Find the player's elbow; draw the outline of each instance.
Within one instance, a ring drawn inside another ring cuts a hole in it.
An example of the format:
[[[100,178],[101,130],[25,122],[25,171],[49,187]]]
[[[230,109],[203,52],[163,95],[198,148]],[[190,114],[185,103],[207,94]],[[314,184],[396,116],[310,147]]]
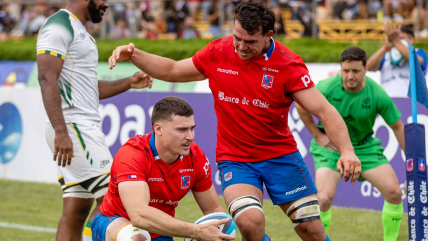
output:
[[[135,227],[137,227],[146,230],[150,230],[151,228],[151,221],[150,221],[152,217],[151,218],[150,210],[148,210],[149,206],[145,207],[147,208],[140,208],[142,209],[135,212],[129,213],[129,217],[132,225]]]
[[[133,215],[129,214],[129,216],[131,223],[133,227],[138,227],[138,228],[146,230],[148,227],[149,229],[149,223],[146,216],[145,216],[144,212],[134,212],[134,214]]]

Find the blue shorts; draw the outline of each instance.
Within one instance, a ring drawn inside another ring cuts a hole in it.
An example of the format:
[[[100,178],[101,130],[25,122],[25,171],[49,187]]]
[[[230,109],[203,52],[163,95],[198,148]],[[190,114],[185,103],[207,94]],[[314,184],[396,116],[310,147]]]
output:
[[[316,188],[300,152],[295,152],[280,157],[258,162],[219,161],[218,164],[220,178],[223,190],[229,186],[236,184],[249,184],[258,188],[263,191],[263,183],[274,205],[278,205],[296,200],[317,192]]]
[[[116,219],[122,217],[120,216],[106,216],[101,213],[99,213],[94,219],[91,226],[92,236],[92,240],[95,241],[103,241],[105,240],[105,236],[108,225]],[[173,237],[163,235],[156,238],[150,240],[154,241],[173,241]]]

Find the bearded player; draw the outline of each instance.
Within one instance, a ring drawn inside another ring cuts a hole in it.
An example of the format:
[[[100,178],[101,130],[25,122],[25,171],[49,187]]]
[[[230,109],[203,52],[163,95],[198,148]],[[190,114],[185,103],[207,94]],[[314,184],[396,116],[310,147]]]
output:
[[[380,140],[373,136],[373,127],[378,113],[392,129],[403,151],[405,147],[404,140],[404,125],[400,120],[401,114],[396,107],[384,89],[370,78],[365,75],[367,71],[367,57],[365,51],[357,47],[350,47],[343,52],[340,59],[341,67],[341,74],[333,76],[318,83],[316,87],[339,112],[347,125],[350,137],[356,153],[362,164],[362,171],[360,181],[367,180],[381,192],[385,200],[382,212],[382,221],[385,241],[392,241],[397,239],[403,212],[402,193],[397,177],[388,160],[383,154],[384,149],[380,144]],[[310,152],[313,155],[316,173],[316,184],[321,211],[321,219],[327,232],[331,222],[331,214],[330,207],[334,198],[337,185],[341,178],[341,174],[336,169],[336,163],[340,156],[338,150],[325,133],[324,122],[320,122],[316,126],[311,115],[297,104],[297,109],[303,122],[314,138],[311,143]]]
[[[98,0],[70,0],[66,8],[60,10],[49,18],[44,24],[39,32],[37,43],[37,52],[38,78],[40,83],[44,105],[49,119],[45,129],[47,142],[53,153],[53,158],[58,164],[58,180],[63,190],[63,211],[58,226],[56,240],[71,240],[80,241],[84,223],[88,216],[95,199],[98,204],[89,217],[84,233],[84,241],[91,240],[90,223],[97,214],[104,195],[107,190],[112,157],[106,144],[105,137],[100,128],[101,119],[98,112],[99,100],[113,96],[132,88],[143,88],[151,85],[151,78],[141,72],[136,73],[132,77],[115,81],[98,81],[97,74],[98,52],[96,42],[85,29],[85,25],[88,20],[99,24],[108,5],[106,1]]]
[[[117,47],[109,59],[111,69],[118,62],[126,60],[133,56],[131,62],[139,68],[155,78],[171,82],[187,82],[208,79],[210,88],[214,97],[214,107],[218,119],[216,157],[225,200],[245,241],[271,240],[265,232],[265,219],[262,207],[264,184],[272,200],[292,221],[294,229],[301,239],[320,241],[329,240],[320,220],[319,205],[316,196],[317,191],[289,128],[287,122],[289,108],[294,100],[326,123],[326,131],[340,151],[341,156],[337,163],[337,169],[344,173],[344,179],[354,183],[360,173],[360,163],[354,152],[344,121],[337,112],[314,86],[307,69],[301,58],[281,43],[273,39],[275,18],[274,13],[261,1],[250,1],[246,0],[239,3],[235,9],[235,17],[233,35],[212,41],[191,58],[177,61],[150,54],[136,48],[133,44]]]

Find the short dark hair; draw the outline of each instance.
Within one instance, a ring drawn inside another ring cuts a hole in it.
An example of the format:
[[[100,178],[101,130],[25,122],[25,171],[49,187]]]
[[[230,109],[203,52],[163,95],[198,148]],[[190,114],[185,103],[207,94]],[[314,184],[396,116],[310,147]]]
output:
[[[362,49],[354,46],[355,47],[350,47],[343,51],[340,58],[340,63],[342,63],[345,61],[362,61],[362,63],[364,67],[366,66],[367,58],[366,52]]]
[[[248,0],[243,0],[236,6],[234,10],[235,14],[235,20],[238,20],[242,27],[251,35],[259,31],[261,26],[262,34],[263,35],[267,34],[271,29],[275,33],[274,27],[275,21],[275,16],[272,10],[268,9],[266,5],[262,2],[260,0],[256,1]]]
[[[177,97],[173,96],[169,96],[161,99],[155,105],[153,109],[151,120],[153,129],[154,124],[160,121],[171,121],[173,115],[188,117],[193,116],[194,112],[192,108],[184,99]]]
[[[414,28],[413,24],[408,24],[406,25],[401,25],[400,27],[400,31],[410,35],[414,38],[415,38]]]

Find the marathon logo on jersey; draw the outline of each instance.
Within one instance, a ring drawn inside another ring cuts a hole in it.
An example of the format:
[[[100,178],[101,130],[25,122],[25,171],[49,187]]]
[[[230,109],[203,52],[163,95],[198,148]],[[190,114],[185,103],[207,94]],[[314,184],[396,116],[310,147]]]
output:
[[[224,180],[227,181],[231,180],[232,178],[232,172],[229,172],[224,175]]]
[[[426,169],[426,163],[424,159],[418,159],[418,167],[420,171],[425,171]]]
[[[148,181],[163,182],[164,182],[164,179],[162,178],[149,178]]]
[[[217,68],[217,71],[223,73],[235,75],[238,75],[238,71],[234,71],[229,69],[225,69]]]
[[[413,169],[413,159],[408,159],[406,162],[406,168],[408,172],[412,171]]]
[[[261,86],[266,89],[268,89],[272,88],[273,84],[274,76],[270,75],[264,74],[262,80]]]
[[[189,175],[185,176],[182,176],[181,179],[181,189],[184,190],[188,189],[190,186],[190,182],[191,176]]]

